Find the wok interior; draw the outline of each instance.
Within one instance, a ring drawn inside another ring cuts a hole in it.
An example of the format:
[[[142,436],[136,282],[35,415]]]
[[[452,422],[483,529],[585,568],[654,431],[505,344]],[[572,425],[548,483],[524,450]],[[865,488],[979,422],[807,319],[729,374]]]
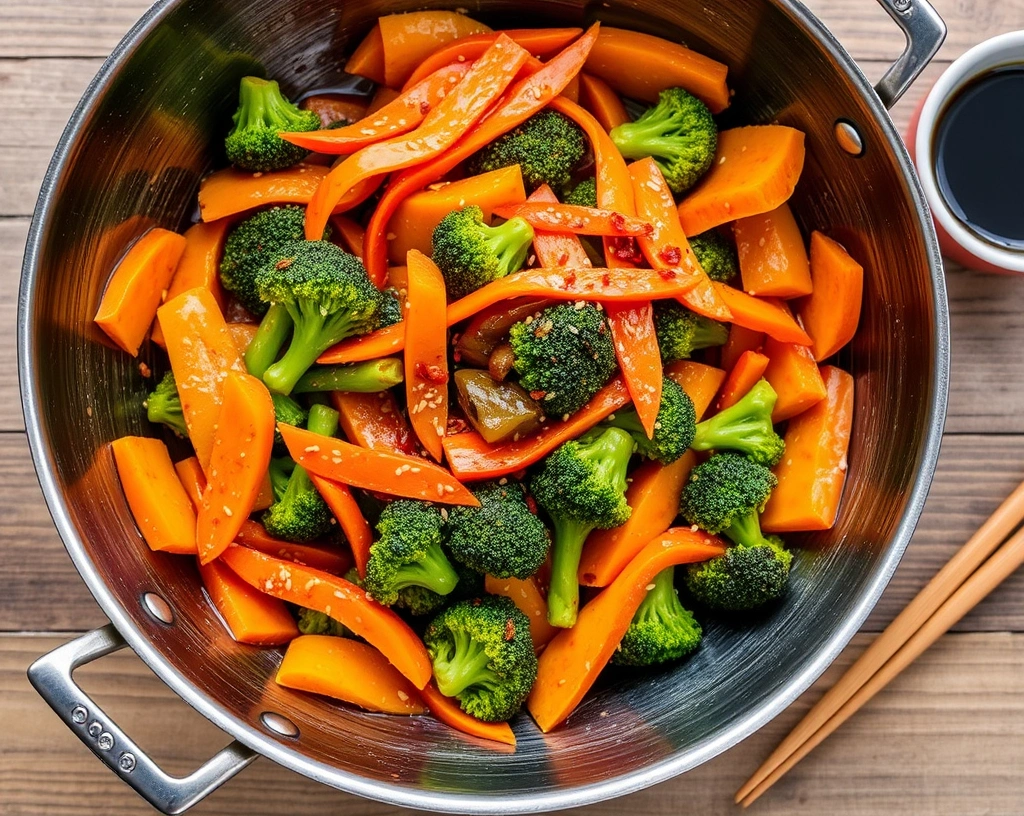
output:
[[[74,141],[42,242],[32,323],[37,407],[52,466],[80,541],[70,540],[143,635],[190,683],[241,722],[257,728],[261,711],[282,711],[301,728],[299,740],[276,739],[306,771],[345,787],[342,771],[387,786],[499,796],[533,794],[601,783],[675,758],[678,770],[699,763],[779,708],[778,698],[811,682],[805,673],[843,624],[857,613],[870,584],[879,576],[919,465],[935,383],[935,316],[926,242],[909,191],[883,130],[834,57],[803,31],[791,12],[764,0],[598,3],[484,0],[469,11],[494,26],[583,25],[596,19],[678,39],[729,64],[735,99],[724,124],[779,121],[807,132],[808,161],[793,204],[805,233],[817,227],[840,239],[867,270],[862,329],[842,362],[856,376],[857,404],[847,490],[838,526],[827,534],[803,538],[786,601],[754,625],[713,621],[695,658],[658,673],[610,673],[565,727],[543,738],[524,714],[515,723],[520,746],[514,755],[479,746],[426,717],[402,718],[367,714],[277,687],[272,680],[279,652],[236,645],[208,607],[190,559],[150,553],[139,537],[120,490],[106,443],[124,434],[152,434],[140,410],[147,388],[135,361],[109,347],[90,322],[109,271],[131,240],[153,225],[181,228],[192,218],[200,175],[223,162],[221,139],[228,128],[240,76],[256,72],[279,78],[287,94],[341,83],[343,58],[379,15],[423,6],[420,2],[305,3],[280,0],[192,1],[167,12],[117,70]],[[832,125],[841,117],[857,122],[867,148],[863,158],[849,157],[835,143]],[[138,599],[148,589],[161,593],[176,611],[176,625],[165,627],[147,617]]]

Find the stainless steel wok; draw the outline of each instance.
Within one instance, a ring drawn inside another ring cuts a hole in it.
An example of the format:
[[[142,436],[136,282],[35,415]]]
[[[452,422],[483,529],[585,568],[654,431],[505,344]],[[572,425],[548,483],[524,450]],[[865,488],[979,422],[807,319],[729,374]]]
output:
[[[109,270],[132,240],[152,225],[180,228],[192,216],[198,179],[219,161],[240,76],[261,71],[280,79],[289,95],[311,87],[343,85],[342,58],[379,14],[444,3],[440,0],[321,0],[167,0],[157,3],[123,40],[92,82],[63,135],[44,182],[27,244],[19,306],[19,357],[25,418],[39,480],[64,545],[112,623],[43,657],[29,671],[33,683],[67,725],[119,776],[165,813],[180,813],[261,754],[314,779],[363,796],[412,807],[469,813],[524,813],[580,805],[635,791],[694,768],[744,738],[778,714],[822,672],[855,633],[885,587],[914,530],[932,478],[944,419],[948,364],[948,321],[940,258],[921,189],[886,111],[935,53],[945,28],[926,0],[881,0],[908,37],[907,51],[874,89],[823,25],[795,0],[607,0],[477,0],[468,10],[494,25],[582,25],[595,19],[673,37],[729,64],[735,99],[726,123],[779,122],[805,130],[810,153],[793,205],[804,230],[822,229],[841,240],[866,267],[866,288],[861,330],[842,361],[856,376],[857,404],[845,501],[835,530],[803,539],[787,601],[756,625],[710,624],[704,646],[692,660],[656,674],[607,676],[565,727],[543,737],[524,714],[515,721],[519,750],[506,755],[427,719],[373,715],[282,689],[272,679],[280,653],[235,644],[210,612],[191,560],[152,553],[142,544],[117,481],[107,443],[120,435],[147,433],[141,403],[147,388],[134,361],[103,342],[90,321]],[[72,670],[127,644],[186,702],[237,740],[187,779],[169,778],[73,683]]]

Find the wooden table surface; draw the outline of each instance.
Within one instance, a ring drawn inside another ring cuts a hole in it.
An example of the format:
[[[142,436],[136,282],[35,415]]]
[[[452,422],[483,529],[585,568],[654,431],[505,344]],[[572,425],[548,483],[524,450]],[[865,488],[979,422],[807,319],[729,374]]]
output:
[[[148,6],[146,0],[4,0],[0,5],[0,365],[0,520],[4,548],[0,567],[0,814],[141,814],[153,811],[93,758],[29,687],[24,670],[34,658],[78,633],[106,622],[64,551],[45,508],[30,462],[19,404],[14,340],[18,277],[29,219],[49,156],[77,100],[109,51]],[[884,814],[1024,814],[1024,575],[1015,575],[751,809],[758,814],[861,816]],[[1024,280],[974,274],[951,265],[946,268],[952,317],[952,379],[946,432],[935,483],[917,533],[889,588],[862,631],[828,673],[788,711],[739,746],[684,777],[625,799],[580,810],[579,814],[724,814],[733,812],[732,793],[809,706],[1024,476]],[[123,652],[82,671],[81,680],[113,717],[171,773],[186,774],[226,743],[225,736],[180,701],[132,654]],[[338,814],[349,816],[403,812],[323,787],[261,759],[194,809],[195,814]],[[892,113],[901,132],[920,97],[949,62],[976,42],[1024,26],[1024,0],[935,0],[950,32],[937,58]],[[904,39],[885,13],[870,0],[815,0],[810,3],[874,81],[901,51]]]

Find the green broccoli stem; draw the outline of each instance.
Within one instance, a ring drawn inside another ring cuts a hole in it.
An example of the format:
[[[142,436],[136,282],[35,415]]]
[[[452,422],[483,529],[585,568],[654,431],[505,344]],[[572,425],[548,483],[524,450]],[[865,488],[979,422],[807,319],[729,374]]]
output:
[[[740,516],[736,517],[731,525],[722,531],[736,546],[746,548],[758,546],[766,543],[760,528],[759,513],[755,510]]]
[[[590,523],[557,517],[553,519],[554,533],[551,574],[547,600],[548,606],[548,621],[551,625],[562,628],[571,628],[576,622],[579,604],[578,570],[584,543],[588,535],[595,527]]]
[[[433,544],[427,547],[425,557],[418,562],[405,564],[397,569],[395,587],[399,590],[412,586],[424,587],[440,595],[448,595],[453,591],[458,581],[458,575],[438,544]]]
[[[300,308],[299,319],[292,315],[295,324],[290,345],[282,358],[268,367],[263,375],[264,382],[270,390],[289,395],[299,380],[310,368],[323,351],[350,334],[353,321],[345,316],[322,314],[314,304],[309,308]]]
[[[292,329],[293,321],[285,306],[281,304],[272,304],[267,311],[245,353],[244,360],[248,373],[260,379],[277,358]]]
[[[514,217],[499,226],[489,228],[488,243],[499,259],[500,276],[505,276],[519,270],[523,266],[530,246],[534,238],[534,230],[526,220],[520,217]]]
[[[636,438],[650,439],[640,420],[638,415],[635,409],[628,409],[617,413],[607,419],[607,424],[625,431]]]
[[[451,631],[454,648],[447,660],[436,659],[434,663],[434,672],[439,691],[447,697],[456,697],[470,687],[484,683],[491,679],[491,672],[488,666],[491,660],[483,647],[466,633],[461,631]]]
[[[278,459],[272,459],[269,466],[269,473],[272,491],[276,501],[281,501],[287,491],[290,480],[296,466],[290,458],[280,458]]]
[[[404,368],[401,359],[391,357],[345,365],[335,366],[313,366],[296,382],[292,393],[307,393],[329,391],[335,391],[365,393],[378,393],[402,383],[404,379]]]
[[[640,159],[655,155],[669,155],[678,150],[677,140],[666,138],[665,133],[673,126],[670,121],[661,116],[653,115],[634,122],[623,123],[612,130],[610,136],[623,157],[629,159]],[[655,149],[660,144],[661,150]]]
[[[675,567],[668,567],[657,575],[652,582],[653,588],[648,591],[633,619],[638,620],[650,610],[663,609],[671,609],[677,600],[674,581]]]
[[[283,97],[278,82],[250,76],[241,79],[239,90],[239,106],[235,122],[236,128],[242,128],[269,123],[280,129],[286,129],[298,112],[298,108]]]
[[[322,405],[315,405],[310,408],[307,424],[307,429],[313,433],[329,437],[333,437],[339,427],[339,414],[335,409]],[[295,465],[287,484],[284,494],[280,496],[279,501],[288,502],[307,492],[316,490],[306,470],[299,465]]]
[[[703,318],[696,321],[692,337],[692,351],[724,345],[728,341],[729,329],[723,324],[707,318]]]

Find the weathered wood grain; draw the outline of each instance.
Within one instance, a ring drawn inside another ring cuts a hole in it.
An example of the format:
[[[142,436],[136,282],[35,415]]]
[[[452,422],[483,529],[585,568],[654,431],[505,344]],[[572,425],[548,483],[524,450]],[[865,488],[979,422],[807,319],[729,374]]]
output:
[[[899,813],[911,816],[974,816],[1019,813],[1024,794],[1024,634],[947,635],[833,737],[793,771],[750,812],[768,816],[817,816],[825,812],[853,816]],[[153,812],[107,770],[64,728],[26,682],[23,668],[41,653],[61,643],[60,637],[0,637],[0,717],[7,735],[0,756],[0,813],[24,816],[61,816],[94,811],[116,816]],[[225,744],[227,738],[176,698],[133,654],[122,652],[80,671],[79,678],[101,705],[172,773],[187,773]],[[683,777],[623,799],[563,813],[578,816],[614,816],[625,813],[721,816],[737,813],[730,796],[764,756],[870,640],[862,635],[800,701],[746,742]],[[413,812],[361,800],[317,784],[261,759],[194,809],[196,816],[262,816],[343,813],[347,816],[396,816]],[[60,784],[53,784],[56,768],[60,768]]]

